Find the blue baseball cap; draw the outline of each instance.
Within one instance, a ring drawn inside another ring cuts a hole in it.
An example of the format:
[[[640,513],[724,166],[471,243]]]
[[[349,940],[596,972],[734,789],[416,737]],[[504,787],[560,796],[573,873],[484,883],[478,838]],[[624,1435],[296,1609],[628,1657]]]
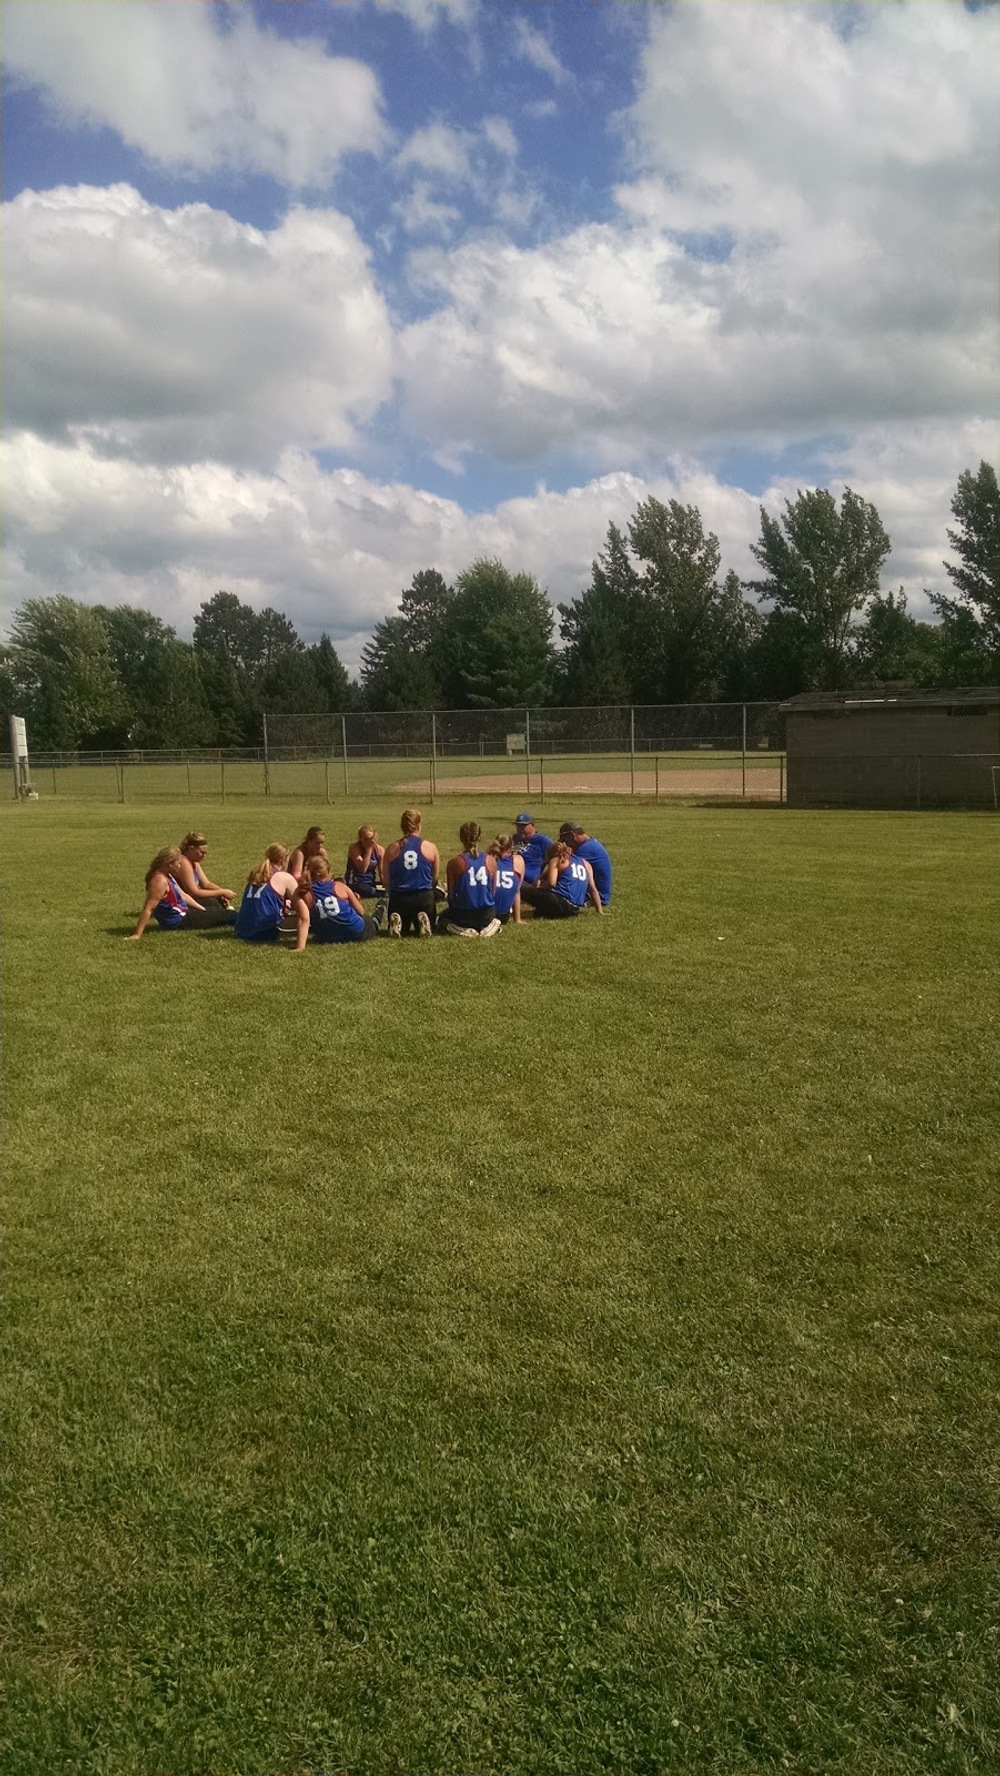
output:
[[[533,816],[529,813],[525,812],[521,812],[515,818],[515,825],[518,826],[526,824],[535,824]]]

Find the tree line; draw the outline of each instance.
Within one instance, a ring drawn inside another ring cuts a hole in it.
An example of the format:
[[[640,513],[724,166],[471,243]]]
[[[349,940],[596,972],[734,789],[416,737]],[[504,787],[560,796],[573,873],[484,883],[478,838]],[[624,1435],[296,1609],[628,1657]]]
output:
[[[388,709],[776,701],[805,690],[836,690],[887,682],[944,687],[995,681],[1000,658],[1000,496],[995,468],[985,462],[961,475],[951,504],[952,596],[928,594],[937,622],[916,620],[903,592],[882,591],[879,578],[891,545],[875,506],[847,488],[839,504],[826,489],[800,491],[775,518],[762,509],[760,538],[751,548],[761,576],[748,581],[722,569],[718,538],[705,530],[698,507],[648,498],[640,503],[624,531],[611,523],[586,589],[570,604],[554,608],[532,574],[510,572],[498,559],[478,558],[449,584],[435,568],[416,572],[394,615],[380,621],[363,653],[360,679],[351,681],[328,635],[304,644],[285,615],[269,608],[259,612],[224,590],[200,606],[190,644],[157,617],[135,606],[88,606],[64,596],[27,600],[14,615],[0,659],[0,689],[5,709],[25,716],[33,750],[258,745],[264,711],[314,713]]]

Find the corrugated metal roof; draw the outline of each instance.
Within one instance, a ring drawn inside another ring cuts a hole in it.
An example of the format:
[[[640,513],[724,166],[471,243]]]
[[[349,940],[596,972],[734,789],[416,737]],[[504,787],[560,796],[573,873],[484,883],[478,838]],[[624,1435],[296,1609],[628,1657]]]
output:
[[[780,704],[780,713],[815,713],[856,710],[871,713],[898,711],[903,708],[951,708],[1000,707],[1000,686],[959,687],[941,690],[909,688],[893,688],[886,686],[840,693],[802,693]]]

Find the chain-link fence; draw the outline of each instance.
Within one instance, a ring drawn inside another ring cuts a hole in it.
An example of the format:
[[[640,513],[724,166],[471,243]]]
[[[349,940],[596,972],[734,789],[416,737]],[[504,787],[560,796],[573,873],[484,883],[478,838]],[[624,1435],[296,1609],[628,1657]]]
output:
[[[504,760],[488,756],[381,758],[375,757],[323,758],[269,754],[267,759],[259,753],[195,756],[184,761],[150,752],[110,756],[36,755],[31,762],[32,793],[40,799],[130,803],[157,801],[223,802],[263,796],[331,805],[350,799],[390,796],[417,803],[452,795],[506,795],[519,805],[600,794],[645,797],[655,801],[688,797],[779,801],[783,799],[784,755],[722,754],[557,754],[547,757],[522,757],[508,768]]]
[[[547,796],[630,795],[654,799],[719,797],[780,801],[784,790],[783,719],[774,704],[439,711],[358,712],[342,715],[269,715],[264,718],[261,747],[249,749],[97,752],[34,754],[30,765],[36,795],[124,802],[161,799],[203,801],[267,795],[331,804],[345,798],[387,795],[426,800],[449,794],[508,794],[520,800],[544,802]]]
[[[998,809],[1000,790],[1000,753],[844,754],[806,754],[793,751],[787,755],[787,803],[794,807],[841,807],[903,809],[957,807]]]
[[[581,754],[627,755],[701,751],[739,752],[782,751],[784,744],[784,720],[776,703],[566,708],[551,707],[437,711],[361,712],[332,715],[266,714],[263,726],[263,744],[267,757],[430,758],[438,762],[453,759],[519,759]]]

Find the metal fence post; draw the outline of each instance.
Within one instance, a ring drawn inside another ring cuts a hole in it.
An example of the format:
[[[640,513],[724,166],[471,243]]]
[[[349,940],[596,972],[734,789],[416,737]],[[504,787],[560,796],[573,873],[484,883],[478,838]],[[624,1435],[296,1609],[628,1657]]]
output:
[[[530,802],[531,794],[531,787],[530,776],[531,764],[530,709],[525,708],[525,758],[527,798]]]
[[[538,767],[539,769],[539,798],[540,802],[544,803],[544,759],[540,759]]]
[[[658,755],[655,760],[654,793],[654,799],[657,803],[659,799],[659,767],[660,761]]]
[[[267,718],[265,713],[262,717],[263,729],[264,775],[264,792],[265,796],[270,794],[269,760],[268,753]]]
[[[57,796],[57,786],[56,767],[52,765],[53,795]]]
[[[124,804],[125,800],[124,773],[124,768],[120,762],[116,768],[118,783],[118,798],[120,803]]]
[[[634,706],[630,706],[630,795],[634,796],[635,792],[635,718]]]
[[[186,774],[188,799],[190,799],[192,794],[191,779],[191,772],[190,763],[186,762]]]
[[[436,711],[431,711],[432,733],[432,761],[436,760],[437,754],[437,728]]]
[[[349,795],[348,759],[347,742],[346,717],[342,715],[341,719],[342,735],[343,763],[344,791],[345,797]]]
[[[747,711],[745,702],[742,707],[742,797],[746,798],[746,750],[747,728]]]
[[[433,754],[428,761],[429,784],[428,789],[428,799],[432,805],[434,801],[435,789],[435,770]]]
[[[916,760],[916,809],[920,811],[921,805],[921,755],[917,755]]]
[[[784,779],[785,753],[779,754],[779,805],[783,804],[785,800],[785,786]]]
[[[226,802],[226,797],[225,761],[220,758],[221,793],[223,805]]]
[[[330,771],[329,760],[324,760],[325,774],[325,792],[327,805],[331,805],[330,784]]]

